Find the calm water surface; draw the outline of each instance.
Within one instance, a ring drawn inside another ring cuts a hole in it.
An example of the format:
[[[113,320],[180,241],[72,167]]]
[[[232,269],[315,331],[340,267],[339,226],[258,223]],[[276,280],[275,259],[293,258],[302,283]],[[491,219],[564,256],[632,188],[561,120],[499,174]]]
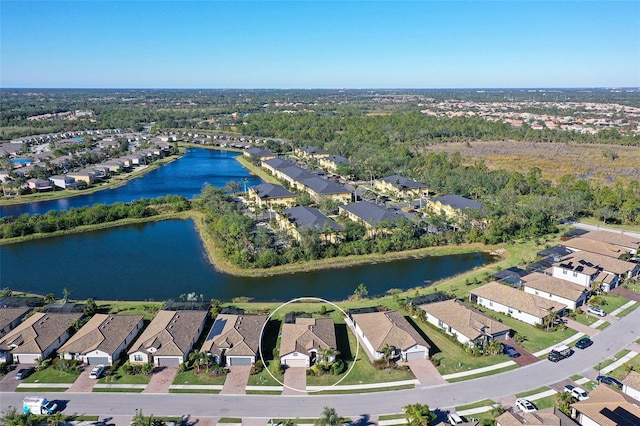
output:
[[[248,178],[247,187],[261,183],[261,179],[252,175],[234,158],[241,154],[235,152],[197,148],[189,148],[183,157],[147,173],[141,177],[130,181],[126,185],[112,189],[107,189],[90,194],[82,195],[63,199],[39,202],[28,204],[8,206],[0,206],[0,216],[17,216],[24,213],[45,213],[50,210],[61,210],[92,205],[97,203],[110,204],[117,202],[128,202],[142,198],[153,198],[169,194],[180,195],[190,198],[198,194],[206,183],[216,186],[223,187],[230,181],[236,181],[244,185],[242,178]]]
[[[458,274],[491,261],[485,253],[405,260],[339,269],[316,271],[261,278],[241,278],[219,273],[208,262],[202,243],[192,221],[171,221],[134,225],[60,237],[35,240],[23,243],[0,246],[0,287],[45,294],[52,293],[61,296],[64,287],[73,292],[71,298],[84,299],[90,297],[103,300],[164,300],[191,292],[204,295],[206,299],[214,298],[229,300],[236,296],[252,296],[256,301],[287,300],[303,296],[312,296],[335,300],[346,299],[360,283],[365,283],[371,295],[379,295],[391,288],[407,289]]]

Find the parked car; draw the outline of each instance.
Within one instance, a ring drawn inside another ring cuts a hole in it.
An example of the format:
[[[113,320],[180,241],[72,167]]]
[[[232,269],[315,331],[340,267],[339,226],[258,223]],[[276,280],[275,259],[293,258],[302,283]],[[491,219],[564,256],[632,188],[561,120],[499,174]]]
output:
[[[550,351],[548,355],[548,359],[553,362],[558,362],[563,359],[567,358],[573,354],[573,350],[565,345],[560,345],[555,347]]]
[[[97,379],[101,376],[105,369],[105,366],[101,364],[99,365],[98,365],[91,370],[90,375],[89,374],[90,379]]]
[[[582,388],[570,385],[566,385],[564,389],[565,392],[569,392],[571,395],[573,397],[579,401],[581,401],[589,398],[589,395],[587,391]]]
[[[537,411],[537,409],[534,404],[529,401],[529,400],[523,398],[520,398],[516,399],[516,407],[520,410],[526,413],[531,412]]]
[[[35,370],[35,368],[33,367],[26,367],[28,368],[23,368],[19,370],[16,374],[15,379],[17,380],[21,380],[27,377],[32,374]]]
[[[612,377],[603,375],[599,375],[596,379],[598,383],[602,383],[607,385],[616,387],[620,389],[623,387],[623,383],[618,380]]]
[[[447,419],[449,423],[453,426],[464,423],[464,421],[458,414],[454,413],[450,413],[447,415]]]
[[[521,355],[519,352],[509,345],[502,343],[503,347],[504,353],[510,357],[511,358],[516,358],[520,356]]]
[[[603,317],[607,315],[607,313],[601,308],[597,306],[590,306],[587,308],[587,312],[590,313]]]
[[[583,337],[576,342],[575,347],[580,349],[584,349],[592,345],[594,343],[593,342],[590,338],[586,337]]]

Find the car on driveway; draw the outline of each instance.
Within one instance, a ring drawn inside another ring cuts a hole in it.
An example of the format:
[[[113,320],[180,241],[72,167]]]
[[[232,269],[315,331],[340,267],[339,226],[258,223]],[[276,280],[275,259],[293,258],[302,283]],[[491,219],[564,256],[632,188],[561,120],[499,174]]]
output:
[[[99,365],[98,365],[91,370],[89,377],[91,379],[97,379],[101,376],[105,369],[105,366],[101,364]]]
[[[620,389],[623,387],[623,383],[618,380],[612,377],[603,375],[599,375],[596,379],[598,383],[603,383],[607,385],[616,387]]]
[[[569,392],[571,395],[573,397],[579,401],[581,401],[585,400],[589,398],[589,395],[587,391],[582,388],[570,385],[566,385],[564,389],[564,392]]]
[[[580,349],[584,349],[592,345],[593,343],[593,341],[588,337],[583,337],[576,342],[575,347]]]
[[[519,352],[509,345],[502,343],[503,347],[504,353],[510,357],[511,358],[516,358],[520,356],[521,355]]]
[[[605,317],[607,314],[603,309],[597,306],[590,306],[587,308],[587,312],[592,314],[597,315],[601,317]]]
[[[32,374],[35,370],[35,368],[33,367],[26,367],[28,368],[23,368],[19,370],[16,374],[15,379],[17,380],[21,380],[27,377]]]
[[[537,411],[537,409],[534,404],[529,401],[529,400],[523,398],[519,398],[517,399],[516,400],[516,407],[523,412],[527,413]]]

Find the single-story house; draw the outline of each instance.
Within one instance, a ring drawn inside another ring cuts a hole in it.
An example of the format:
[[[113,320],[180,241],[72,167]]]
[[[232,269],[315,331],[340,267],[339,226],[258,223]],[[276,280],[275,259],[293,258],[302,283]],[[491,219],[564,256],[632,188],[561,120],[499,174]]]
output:
[[[544,324],[545,319],[552,315],[562,315],[567,306],[562,303],[537,296],[533,294],[493,281],[475,289],[470,291],[470,301],[493,311],[503,313],[531,325]]]
[[[285,210],[281,213],[277,213],[277,220],[281,228],[286,230],[298,241],[302,241],[303,229],[311,229],[319,234],[321,241],[327,241],[335,243],[341,240],[342,236],[343,227],[332,219],[326,216],[316,208],[303,206],[297,206]]]
[[[69,176],[63,175],[54,175],[49,177],[50,182],[57,187],[64,189],[68,188],[73,189],[77,189],[77,184],[74,178]]]
[[[581,236],[593,240],[600,241],[624,248],[629,249],[631,254],[637,254],[640,249],[640,238],[635,237],[622,233],[599,230],[591,231]]]
[[[565,304],[568,308],[574,310],[578,307],[586,303],[591,291],[587,288],[578,284],[538,272],[534,272],[520,278],[521,286],[525,292],[547,299]]]
[[[309,367],[322,358],[322,350],[330,349],[337,350],[336,336],[335,332],[334,323],[331,318],[308,318],[296,317],[294,323],[284,323],[282,329],[279,355],[281,364],[290,367]],[[330,362],[335,360],[335,356],[331,356],[329,360]]]
[[[23,318],[30,312],[31,308],[27,307],[19,307],[15,308],[3,307],[0,310],[0,337],[5,335],[19,325]]]
[[[638,401],[625,394],[620,391],[606,385],[601,384],[590,392],[588,399],[576,402],[570,405],[572,415],[570,416],[582,426],[623,426],[640,425],[640,408],[638,405]]]
[[[134,343],[128,352],[130,362],[136,364],[152,362],[155,366],[177,366],[186,361],[191,350],[203,331],[207,314],[207,311],[176,311],[160,310],[142,334]]]
[[[428,195],[428,189],[426,184],[398,175],[392,175],[386,177],[375,179],[373,184],[375,189],[402,198],[413,198]]]
[[[508,340],[511,330],[509,327],[496,320],[493,319],[455,299],[432,303],[420,306],[420,308],[426,312],[426,318],[428,322],[443,330],[447,334],[455,336],[460,343],[473,345],[477,341],[483,340],[487,338],[491,339],[504,340]]]
[[[255,202],[260,207],[265,206],[269,208],[276,205],[280,205],[290,207],[295,204],[296,195],[291,192],[282,186],[270,183],[264,183],[249,188],[249,198]]]
[[[69,172],[66,176],[70,177],[78,181],[82,181],[88,184],[91,184],[97,181],[98,178],[94,169],[90,168],[86,168],[79,171],[73,172]]]
[[[458,217],[466,211],[469,210],[474,210],[480,212],[484,211],[484,206],[480,203],[455,194],[451,194],[426,200],[426,208],[437,214],[443,214],[449,218],[454,218]]]
[[[631,370],[622,380],[623,385],[622,392],[631,397],[639,401],[640,401],[640,372]]]
[[[328,170],[335,172],[340,164],[351,164],[350,160],[346,158],[339,155],[327,155],[329,156],[319,158],[318,161],[319,164],[323,169]]]
[[[625,254],[630,253],[631,249],[614,245],[606,242],[594,240],[582,237],[576,237],[562,242],[563,246],[574,252],[584,251],[594,253],[600,255],[612,257],[616,259]]]
[[[370,358],[375,359],[383,359],[385,346],[392,348],[391,359],[399,358],[404,361],[429,358],[430,346],[420,334],[407,320],[402,314],[396,311],[388,311],[386,312],[375,312],[356,314],[347,319],[349,326],[353,328],[355,333],[360,339],[367,351]]]
[[[212,355],[215,362],[223,366],[253,365],[258,358],[261,333],[268,317],[261,315],[245,315],[219,314],[207,336],[201,350]]]
[[[33,190],[40,191],[51,190],[52,188],[51,183],[49,180],[43,179],[32,178],[26,181],[29,188]]]
[[[562,258],[553,264],[552,273],[554,277],[570,281],[590,288],[593,282],[599,282],[603,291],[608,292],[617,286],[621,278],[629,278],[636,277],[640,270],[640,265],[635,263],[621,260],[610,257],[584,251],[573,253]]]
[[[144,324],[142,315],[118,315],[96,314],[58,350],[60,357],[66,359],[75,359],[91,365],[97,364],[112,365],[135,339],[142,329]]]
[[[72,324],[83,316],[79,313],[35,313],[26,319],[20,324],[0,339],[0,362],[11,362],[25,364],[35,364],[38,359],[46,359],[70,338]]]
[[[512,411],[508,410],[496,418],[496,426],[561,426],[576,425],[573,421],[558,409],[554,407],[531,412]]]

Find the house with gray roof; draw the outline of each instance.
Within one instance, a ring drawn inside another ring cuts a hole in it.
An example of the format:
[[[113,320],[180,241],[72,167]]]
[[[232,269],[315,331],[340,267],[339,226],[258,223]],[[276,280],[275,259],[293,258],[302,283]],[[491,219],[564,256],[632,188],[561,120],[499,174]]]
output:
[[[397,174],[373,180],[374,182],[374,187],[378,190],[395,196],[401,198],[414,198],[428,195],[428,190],[427,185]]]
[[[277,215],[277,219],[282,229],[286,229],[296,240],[301,241],[302,237],[302,229],[311,229],[318,233],[322,241],[338,242],[341,238],[341,234],[343,227],[332,219],[326,216],[316,208],[301,206],[297,206],[285,210]]]
[[[328,156],[330,154],[326,151],[312,146],[304,146],[302,147],[298,147],[294,148],[294,154],[302,158],[315,158],[317,159]]]
[[[339,213],[344,216],[355,222],[364,225],[367,229],[367,236],[371,237],[378,232],[385,232],[382,230],[375,230],[379,225],[385,222],[395,222],[404,219],[409,219],[400,211],[387,209],[386,207],[367,201],[360,201],[355,203],[339,206]]]
[[[454,218],[458,217],[468,210],[474,210],[480,212],[484,211],[484,206],[480,203],[455,194],[451,194],[426,200],[426,208],[437,214],[443,214],[449,218]]]
[[[329,171],[335,172],[340,164],[351,164],[350,160],[342,156],[338,155],[327,155],[329,156],[322,157],[318,159],[319,166],[327,170],[331,170]]]
[[[309,193],[316,201],[326,197],[344,203],[351,201],[351,193],[345,186],[325,179],[318,176],[311,176],[298,181],[305,191]]]
[[[219,314],[216,319],[209,332],[201,349],[201,351],[212,355],[215,362],[222,366],[253,365],[259,356],[259,347],[262,330],[268,318],[263,315],[249,315]]]
[[[249,188],[249,198],[261,207],[265,206],[270,207],[277,205],[288,207],[290,207],[295,203],[296,195],[280,185],[269,183],[264,183]]]
[[[284,323],[282,327],[279,354],[281,364],[290,367],[309,367],[322,357],[322,349],[329,349],[337,350],[336,337],[334,323],[331,318],[307,318],[297,317],[294,323]],[[333,356],[327,361],[331,362],[335,360],[335,356]]]
[[[143,315],[118,315],[96,314],[58,350],[60,357],[66,359],[74,359],[90,365],[112,365],[134,340],[143,328]]]
[[[256,158],[261,161],[264,160],[268,160],[274,158],[276,155],[272,152],[268,150],[257,147],[251,147],[243,151],[244,156],[252,158]]]

